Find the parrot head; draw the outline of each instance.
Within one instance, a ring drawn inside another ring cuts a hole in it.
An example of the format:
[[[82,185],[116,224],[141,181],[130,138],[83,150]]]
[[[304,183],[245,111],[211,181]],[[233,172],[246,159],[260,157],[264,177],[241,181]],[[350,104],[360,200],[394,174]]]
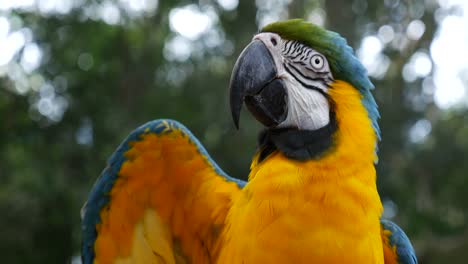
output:
[[[302,160],[314,157],[333,145],[333,134],[341,128],[335,114],[336,104],[331,91],[337,81],[346,82],[357,90],[376,137],[379,138],[379,128],[377,122],[379,116],[376,103],[370,91],[374,88],[368,77],[365,68],[354,55],[352,48],[347,45],[346,40],[336,33],[329,31],[300,19],[272,23],[263,28],[260,33],[254,36],[252,42],[243,50],[234,67],[230,84],[230,100],[231,110],[235,125],[238,129],[241,109],[244,103],[256,119],[267,128],[262,141],[272,141],[275,146],[291,157]],[[306,150],[297,147],[306,145]]]

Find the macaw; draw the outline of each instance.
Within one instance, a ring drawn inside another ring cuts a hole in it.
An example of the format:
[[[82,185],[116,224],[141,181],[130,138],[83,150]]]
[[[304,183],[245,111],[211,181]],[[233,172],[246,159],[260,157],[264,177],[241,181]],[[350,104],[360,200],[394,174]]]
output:
[[[382,263],[416,264],[417,260],[409,239],[395,223],[381,219],[383,209],[376,185],[377,143],[380,137],[377,105],[371,93],[373,87],[364,68],[344,39],[337,34],[302,20],[289,20],[270,24],[263,28],[243,51],[235,64],[230,83],[230,105],[235,125],[239,126],[240,111],[244,103],[252,114],[265,128],[260,136],[258,149],[253,158],[247,182],[230,177],[215,163],[201,144],[188,129],[176,121],[165,119],[152,121],[139,127],[129,135],[111,156],[106,167],[92,189],[82,211],[82,263]]]

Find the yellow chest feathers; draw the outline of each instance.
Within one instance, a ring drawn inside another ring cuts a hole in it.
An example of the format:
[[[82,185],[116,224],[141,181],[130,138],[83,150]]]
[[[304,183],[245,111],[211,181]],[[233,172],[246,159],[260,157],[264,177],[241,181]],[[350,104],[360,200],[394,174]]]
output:
[[[336,105],[335,112],[338,124],[338,131],[334,134],[335,146],[319,159],[302,162],[292,160],[277,152],[258,164],[254,161],[247,185],[235,199],[226,220],[227,224],[220,242],[218,263],[383,263],[383,252],[380,234],[380,218],[382,207],[376,187],[376,178],[374,165],[376,137],[358,92],[347,83],[337,82],[329,92]]]
[[[379,197],[374,184],[350,177],[342,176],[341,181],[328,181],[321,172],[311,177],[315,173],[285,162],[279,165],[276,161],[274,167],[264,163],[265,168],[257,171],[255,177],[245,188],[234,203],[227,220],[228,224],[224,238],[230,238],[224,241],[219,263],[229,263],[232,259],[234,264],[243,261],[247,263],[304,263],[351,263],[378,263],[384,259],[380,235],[380,222],[381,206]],[[276,154],[265,162],[286,159],[280,154]],[[358,173],[369,174],[374,173],[373,166]],[[256,183],[265,177],[269,177],[268,184]]]

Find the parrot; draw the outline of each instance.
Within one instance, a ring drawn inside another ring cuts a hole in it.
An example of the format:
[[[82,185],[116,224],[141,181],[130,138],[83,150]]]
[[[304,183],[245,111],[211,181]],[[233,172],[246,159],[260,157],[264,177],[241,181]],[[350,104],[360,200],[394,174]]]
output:
[[[365,69],[343,37],[336,33],[302,19],[292,19],[269,24],[262,28],[240,54],[233,68],[228,93],[231,112],[235,127],[239,128],[241,110],[244,106],[263,127],[259,135],[257,149],[253,156],[247,182],[230,176],[217,165],[197,138],[182,123],[169,119],[160,119],[149,122],[132,131],[110,157],[104,170],[95,183],[81,212],[82,224],[82,262],[86,264],[133,263],[353,263],[417,264],[417,258],[410,241],[402,229],[394,222],[382,218],[383,208],[376,184],[377,145],[380,139],[378,107],[372,93],[374,88]]]

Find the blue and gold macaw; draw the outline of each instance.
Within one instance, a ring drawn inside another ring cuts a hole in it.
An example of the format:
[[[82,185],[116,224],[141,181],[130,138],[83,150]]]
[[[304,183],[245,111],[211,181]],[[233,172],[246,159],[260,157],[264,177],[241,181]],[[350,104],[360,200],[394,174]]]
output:
[[[252,161],[248,183],[227,176],[214,162],[200,143],[187,128],[174,120],[156,120],[139,127],[122,143],[108,161],[108,165],[94,186],[82,211],[83,263],[358,263],[413,264],[417,262],[412,246],[403,231],[394,223],[381,219],[382,206],[376,186],[376,147],[379,135],[377,106],[371,94],[372,85],[365,70],[343,38],[337,34],[301,20],[290,20],[267,25],[244,50],[236,62],[230,84],[230,101],[234,123],[238,126],[241,107],[244,103],[255,118],[266,127],[260,137],[258,150]]]

